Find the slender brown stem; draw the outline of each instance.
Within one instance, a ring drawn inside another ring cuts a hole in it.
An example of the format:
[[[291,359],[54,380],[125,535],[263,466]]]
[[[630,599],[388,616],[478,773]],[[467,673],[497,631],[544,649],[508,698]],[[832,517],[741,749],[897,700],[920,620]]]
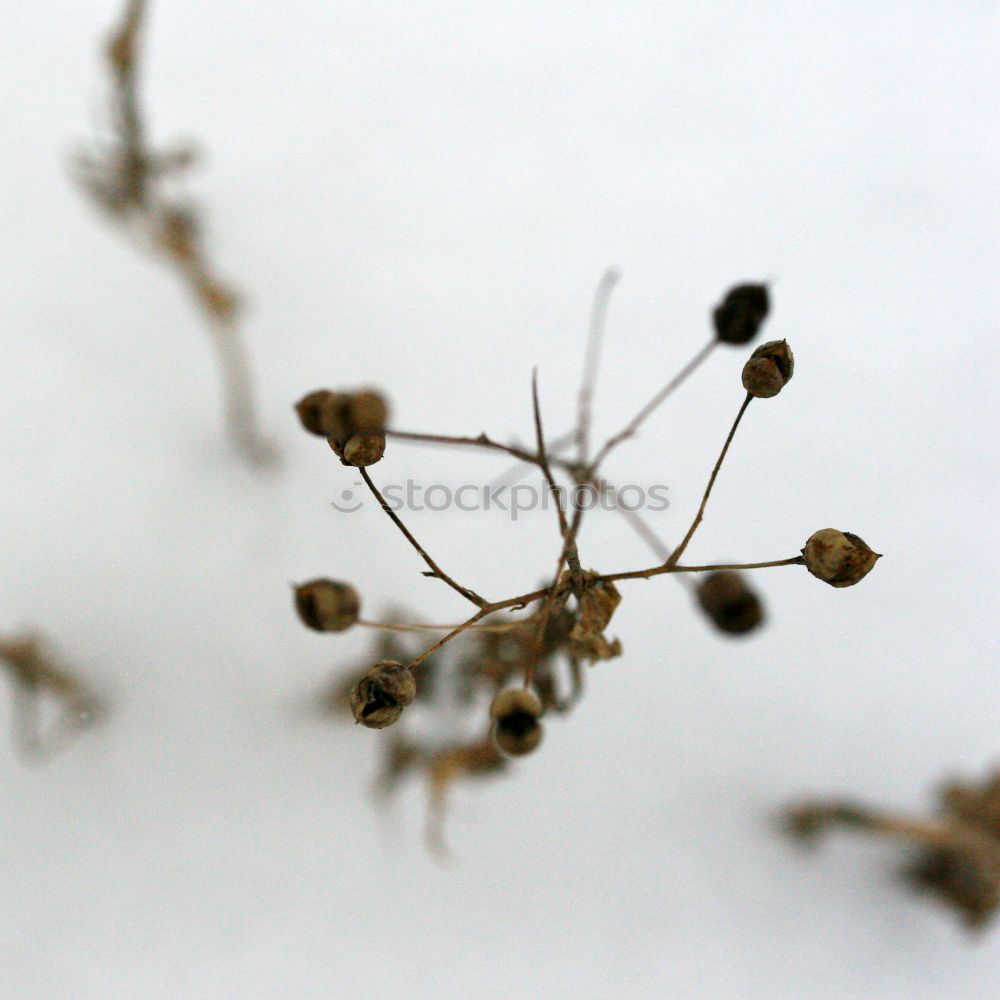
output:
[[[532,400],[537,452],[539,465],[555,502],[561,538],[566,539],[569,531],[568,524],[562,506],[561,492],[553,477],[547,456],[538,396],[537,377],[537,368],[532,373]]]
[[[666,545],[649,524],[647,520],[636,510],[615,505],[615,510],[621,515],[656,558],[662,561],[667,559],[672,551],[670,546]],[[614,485],[604,477],[598,478],[591,478],[589,485],[598,491],[599,495],[616,492]],[[675,578],[679,584],[689,588],[694,585],[682,574],[676,574]]]
[[[835,801],[826,803],[809,803],[787,810],[786,819],[790,832],[806,838],[814,836],[833,826],[863,830],[878,835],[903,839],[923,847],[934,849],[956,849],[981,840],[983,836],[979,831],[945,820],[917,820],[871,809],[866,806],[848,802]]]
[[[478,607],[483,608],[488,602],[482,597],[470,589],[462,586],[444,572],[420,544],[406,527],[398,516],[391,508],[371,479],[366,468],[360,466],[359,471],[364,481],[384,511],[420,555],[431,570],[431,575],[440,579]]]
[[[482,618],[500,610],[522,608],[535,601],[544,598],[548,598],[558,583],[553,586],[493,603],[483,605],[476,614],[465,622],[453,628],[450,632],[435,643],[410,664],[410,670],[419,665],[428,657],[460,634],[472,627]],[[531,619],[522,619],[517,622],[518,627],[527,623]]]
[[[433,644],[410,663],[408,668],[412,671],[420,666],[424,661],[454,638],[471,627],[482,618],[489,613],[489,608],[482,608],[464,623],[455,627],[444,636]]]
[[[446,632],[456,629],[460,626],[453,623],[449,624],[398,623],[378,622],[364,619],[360,619],[355,623],[360,626],[380,631],[405,633]],[[466,626],[468,630],[485,633],[502,633],[520,629],[532,623],[531,617],[502,623],[481,624]]]
[[[253,465],[271,465],[278,456],[275,447],[263,438],[257,427],[248,361],[234,319],[236,299],[216,277],[201,245],[198,220],[187,203],[171,195],[158,182],[168,172],[169,157],[148,147],[139,88],[140,53],[138,45],[147,7],[145,0],[126,0],[122,16],[109,40],[105,54],[111,75],[111,112],[114,140],[108,149],[101,148],[81,157],[82,181],[103,209],[120,224],[127,223],[131,231],[142,233],[150,251],[175,267],[193,294],[202,313],[219,362],[228,434],[242,456]]]
[[[754,397],[748,393],[729,432],[724,445],[714,467],[697,513],[684,538],[667,560],[667,565],[673,565],[678,562],[702,520],[707,503],[720,469],[744,414]]]
[[[603,342],[609,301],[612,293],[620,278],[620,273],[612,268],[604,272],[594,294],[589,327],[583,375],[578,400],[578,417],[575,437],[578,461],[582,463],[586,461],[589,453],[593,398]]]
[[[647,569],[601,575],[596,582],[609,582],[628,579],[646,579],[665,574],[707,572],[726,570],[746,570],[795,565],[804,565],[804,560],[802,555],[786,559],[762,562],[731,564],[717,564],[693,566],[687,566],[664,564]]]
[[[208,325],[218,362],[222,384],[226,425],[230,439],[243,457],[252,464],[262,466],[273,465],[278,458],[276,448],[261,433],[257,424],[257,414],[248,356],[244,342],[231,321],[211,318]]]
[[[538,456],[515,446],[502,444],[493,440],[483,433],[476,437],[443,435],[387,430],[385,435],[398,440],[422,443],[478,447],[505,452],[522,461],[536,465],[540,464]]]
[[[607,440],[589,466],[590,473],[595,472],[606,457],[618,444],[634,435],[644,421],[707,359],[719,341],[713,339],[702,348],[632,419],[625,428]]]

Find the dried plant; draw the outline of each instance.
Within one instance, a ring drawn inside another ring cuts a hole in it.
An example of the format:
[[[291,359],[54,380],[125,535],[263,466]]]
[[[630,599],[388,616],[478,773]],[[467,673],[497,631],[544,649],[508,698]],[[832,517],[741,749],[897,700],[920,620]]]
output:
[[[930,893],[954,908],[967,927],[981,929],[995,916],[1000,905],[1000,771],[996,771],[979,785],[953,781],[939,789],[937,816],[924,819],[912,819],[847,801],[808,802],[789,808],[784,817],[788,832],[804,841],[814,841],[827,830],[839,826],[897,840],[911,848],[913,856],[903,872],[906,881],[916,890]]]
[[[856,535],[823,528],[809,538],[800,552],[789,557],[736,564],[687,565],[681,560],[701,523],[725,457],[753,400],[776,396],[793,377],[794,359],[786,341],[773,341],[755,349],[743,368],[743,397],[688,530],[675,547],[661,542],[637,512],[623,512],[658,557],[653,566],[608,573],[587,569],[580,553],[580,531],[587,512],[580,490],[583,486],[604,493],[615,489],[601,474],[602,463],[615,448],[633,436],[663,402],[722,344],[744,345],[757,335],[770,307],[767,287],[750,283],[732,288],[714,312],[711,340],[619,431],[592,450],[592,407],[609,297],[618,276],[611,271],[602,278],[595,297],[574,429],[549,448],[543,427],[536,372],[531,388],[535,446],[508,445],[483,434],[467,436],[406,431],[388,427],[388,409],[378,393],[316,390],[305,396],[296,407],[303,428],[325,438],[343,465],[355,467],[379,505],[426,565],[423,575],[440,580],[476,609],[467,620],[451,625],[370,621],[361,616],[361,599],[350,584],[323,578],[296,587],[295,603],[302,621],[313,630],[341,632],[354,625],[397,633],[444,633],[427,647],[413,651],[381,647],[375,666],[367,666],[349,687],[337,682],[358,724],[380,729],[396,723],[410,704],[429,704],[425,689],[433,657],[436,691],[444,681],[455,702],[466,706],[471,717],[481,719],[468,740],[457,743],[433,727],[428,742],[402,737],[390,744],[383,781],[390,788],[403,773],[424,768],[430,775],[438,809],[446,786],[455,776],[498,771],[506,757],[532,752],[542,741],[544,715],[569,710],[582,693],[583,667],[622,655],[621,641],[607,633],[621,596],[617,585],[630,580],[704,573],[704,582],[695,590],[699,605],[719,630],[732,636],[750,633],[763,621],[761,601],[740,573],[744,570],[803,565],[813,574],[836,588],[856,584],[880,558]],[[368,471],[381,459],[388,441],[480,449],[513,458],[541,476],[554,503],[559,538],[551,575],[543,587],[493,600],[446,572],[391,507]],[[456,668],[444,671],[443,650],[461,637],[466,648]],[[519,610],[528,613],[507,621],[496,620]],[[556,457],[569,447],[570,458]]]
[[[195,151],[188,146],[159,150],[151,148],[139,96],[139,42],[148,7],[143,0],[127,0],[123,18],[106,43],[105,58],[110,78],[109,133],[76,157],[76,179],[94,203],[112,220],[175,271],[199,307],[217,357],[222,382],[227,428],[232,442],[245,459],[255,465],[271,464],[277,457],[273,446],[261,436],[258,426],[249,363],[237,323],[240,303],[238,294],[218,276],[204,246],[203,225],[195,204],[178,190],[181,178],[195,162]]]
[[[10,638],[0,637],[0,665],[5,669],[13,684],[13,703],[12,726],[15,746],[27,757],[41,758],[51,754],[77,731],[96,722],[102,713],[102,706],[96,695],[66,667],[56,662],[45,650],[41,638],[32,634]],[[53,724],[43,733],[41,713],[42,701],[49,697],[57,704],[58,714]]]

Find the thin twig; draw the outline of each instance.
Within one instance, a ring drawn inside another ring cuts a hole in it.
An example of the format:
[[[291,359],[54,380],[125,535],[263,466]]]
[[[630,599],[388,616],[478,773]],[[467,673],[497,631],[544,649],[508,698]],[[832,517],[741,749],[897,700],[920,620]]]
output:
[[[478,607],[482,608],[488,603],[485,599],[470,589],[461,585],[444,572],[420,544],[389,505],[379,490],[372,481],[365,467],[359,467],[358,471],[383,510],[420,555],[431,570],[430,575],[440,579]]]
[[[800,555],[786,559],[751,563],[727,564],[717,564],[693,566],[684,566],[673,564],[664,564],[647,569],[600,575],[595,582],[609,582],[628,579],[646,579],[665,574],[680,573],[710,572],[724,570],[745,570],[794,565],[804,565],[804,558]]]
[[[608,306],[611,294],[620,279],[620,272],[612,268],[604,273],[595,291],[591,313],[583,375],[578,400],[578,416],[575,436],[578,462],[583,463],[588,459],[593,399],[604,336]]]
[[[686,364],[684,368],[661,389],[631,420],[624,429],[608,439],[588,467],[591,473],[597,470],[610,451],[623,441],[633,436],[644,421],[707,359],[714,349],[718,341],[714,339],[708,343]]]
[[[667,560],[667,565],[673,565],[678,562],[702,520],[707,503],[720,469],[743,416],[754,396],[748,393],[729,432],[721,452],[714,467],[697,513],[684,538]]]
[[[385,435],[390,438],[418,443],[469,446],[505,452],[520,460],[535,465],[539,464],[539,456],[512,445],[506,445],[493,440],[483,433],[475,437],[457,436],[386,430]]]
[[[358,619],[356,625],[379,631],[407,633],[440,632],[448,632],[461,626],[456,624],[415,624],[379,622],[363,619]],[[465,626],[471,631],[486,633],[504,633],[526,627],[532,622],[531,617],[503,623],[479,624],[471,626]]]
[[[553,477],[546,453],[544,436],[538,396],[537,375],[537,369],[533,369],[532,378],[532,394],[533,414],[539,467],[540,467],[555,502],[561,537],[565,540],[568,536],[569,527],[562,506],[561,492]]]
[[[484,617],[501,610],[523,608],[534,601],[549,597],[554,588],[558,586],[558,581],[552,587],[548,587],[501,601],[485,604],[478,612],[465,622],[457,626],[426,650],[410,664],[410,669],[416,667],[432,654],[456,637],[473,626]],[[516,624],[520,626],[530,622],[530,619],[521,619]]]

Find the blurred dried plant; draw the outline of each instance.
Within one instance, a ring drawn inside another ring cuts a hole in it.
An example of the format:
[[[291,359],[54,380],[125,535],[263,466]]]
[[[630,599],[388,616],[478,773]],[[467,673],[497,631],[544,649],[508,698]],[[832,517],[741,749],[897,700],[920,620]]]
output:
[[[228,434],[240,454],[254,466],[274,463],[277,451],[259,432],[250,367],[237,321],[240,306],[239,295],[218,276],[204,246],[203,226],[196,205],[176,189],[179,181],[195,162],[195,151],[186,145],[157,151],[150,146],[139,96],[139,42],[148,7],[144,0],[127,0],[122,20],[108,40],[104,53],[110,80],[108,135],[94,141],[89,149],[77,154],[74,173],[81,187],[109,219],[126,229],[144,248],[172,267],[197,303],[217,357],[221,377]]]
[[[787,831],[803,841],[814,841],[823,833],[837,826],[897,840],[912,849],[913,856],[903,871],[904,879],[916,890],[932,894],[955,909],[966,926],[973,929],[983,928],[995,916],[1000,905],[1000,771],[995,771],[979,784],[952,781],[939,788],[936,817],[913,819],[848,801],[805,802],[788,809],[784,818]]]
[[[58,663],[45,651],[43,641],[36,634],[8,638],[0,637],[0,665],[5,669],[13,684],[12,732],[15,745],[27,758],[41,758],[51,755],[75,733],[99,720],[103,706],[93,691],[68,668]],[[56,704],[58,711],[54,722],[43,730],[42,717],[43,702],[49,698]]]
[[[360,673],[353,669],[349,684],[338,679],[334,703],[352,711],[356,722],[378,730],[394,724],[414,705],[428,707],[446,689],[448,714],[458,705],[474,723],[456,727],[468,734],[456,741],[449,726],[431,725],[429,738],[391,737],[381,782],[389,790],[407,773],[424,770],[431,780],[433,814],[439,816],[446,786],[458,776],[498,772],[507,758],[532,752],[543,740],[542,716],[569,711],[583,693],[583,667],[622,655],[622,643],[607,632],[620,601],[619,582],[668,575],[704,574],[704,583],[694,588],[697,604],[720,632],[733,637],[752,633],[763,622],[762,602],[742,575],[742,570],[801,565],[835,588],[856,584],[880,558],[856,535],[825,528],[813,534],[797,554],[784,558],[733,564],[685,565],[680,561],[700,525],[724,460],[752,400],[776,396],[793,377],[794,359],[786,341],[772,341],[757,348],[742,367],[743,398],[688,530],[677,546],[665,545],[637,512],[620,509],[658,558],[653,566],[608,573],[585,569],[580,553],[580,531],[589,507],[581,491],[614,492],[614,487],[600,473],[601,466],[721,344],[744,345],[757,335],[769,311],[769,293],[764,285],[745,284],[732,287],[712,314],[712,336],[622,429],[592,450],[592,408],[609,298],[618,274],[607,272],[595,295],[574,429],[549,447],[544,433],[536,373],[531,388],[535,446],[502,443],[484,434],[465,436],[390,429],[388,407],[376,391],[313,390],[295,406],[303,429],[326,440],[342,464],[355,468],[378,503],[426,566],[423,575],[440,580],[476,609],[467,620],[449,626],[363,619],[362,600],[350,584],[326,578],[313,579],[295,589],[295,606],[304,624],[319,631],[341,632],[355,625],[393,633]],[[382,459],[387,442],[480,449],[512,458],[540,475],[553,502],[559,537],[554,569],[543,587],[494,601],[448,574],[413,535],[373,481],[369,469]],[[444,633],[420,650],[401,646],[397,634]],[[456,665],[446,671],[445,647],[461,637],[465,648]],[[532,608],[528,614],[500,622],[496,616]]]

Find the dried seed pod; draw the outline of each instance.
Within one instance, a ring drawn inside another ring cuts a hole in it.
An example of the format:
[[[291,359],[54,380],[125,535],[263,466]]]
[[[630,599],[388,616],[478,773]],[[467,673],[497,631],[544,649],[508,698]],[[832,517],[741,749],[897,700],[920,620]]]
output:
[[[319,577],[295,587],[295,606],[301,620],[308,628],[324,632],[339,632],[345,630],[357,622],[360,612],[360,597],[350,584]]]
[[[323,405],[333,394],[330,390],[320,389],[307,394],[298,401],[295,408],[302,425],[308,432],[320,436],[327,436],[323,428]]]
[[[732,571],[718,571],[710,574],[702,581],[697,591],[698,602],[709,618],[720,631],[734,635],[745,634],[760,626],[764,618],[762,604],[757,594],[747,583],[740,573]]]
[[[786,340],[766,342],[754,351],[744,367],[742,375],[743,386],[751,395],[762,398],[768,398],[778,394],[784,386],[792,377],[794,366],[794,358]]]
[[[817,531],[808,540],[802,552],[806,566],[810,573],[834,587],[841,588],[855,585],[871,570],[882,554],[875,553],[859,536],[830,528]]]
[[[493,721],[493,739],[499,749],[510,756],[519,756],[532,752],[542,740],[543,730],[539,720],[542,713],[541,702],[532,691],[522,688],[510,688],[497,693],[493,700],[490,711]]]
[[[736,345],[747,343],[756,337],[769,311],[769,295],[767,286],[756,284],[743,284],[732,288],[713,312],[713,321],[718,341]]]
[[[388,727],[397,721],[406,705],[410,704],[416,696],[416,683],[410,670],[398,661],[384,660],[375,663],[355,685],[351,693],[351,708],[356,722],[371,728],[380,729]]]
[[[388,405],[382,396],[370,389],[354,394],[350,399],[348,410],[350,428],[354,433],[365,434],[384,431],[388,418]]]
[[[341,460],[342,464],[357,467],[367,467],[380,461],[384,454],[386,443],[385,435],[380,433],[354,434],[342,442],[333,436],[328,439],[331,447]]]

